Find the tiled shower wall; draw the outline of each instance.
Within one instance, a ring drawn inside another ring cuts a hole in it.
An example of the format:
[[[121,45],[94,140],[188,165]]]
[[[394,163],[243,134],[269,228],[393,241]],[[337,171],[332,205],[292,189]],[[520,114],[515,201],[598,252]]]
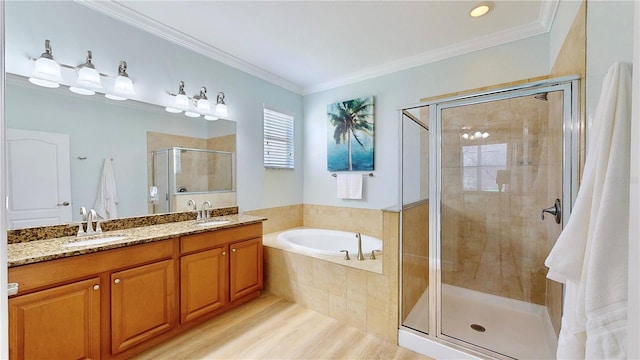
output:
[[[214,188],[219,189],[234,189],[234,184],[228,174],[231,166],[229,157],[225,156],[206,155],[205,153],[187,152],[181,155],[182,168],[191,170],[182,172],[177,175],[178,184],[187,188],[196,189]],[[149,187],[152,186],[152,151],[176,147],[215,150],[235,152],[236,136],[232,135],[223,136],[206,139],[184,136],[151,132],[147,132],[147,164]],[[199,195],[191,195],[189,199],[193,198],[199,204],[206,200],[210,201],[214,207],[236,205],[235,193],[224,192]],[[181,195],[171,199],[172,207],[176,211],[188,211],[187,202],[180,199]],[[153,213],[153,205],[149,204],[149,214]]]
[[[427,290],[429,283],[429,200],[424,200],[403,206],[402,223],[402,235],[403,239],[402,254],[402,272],[403,276],[402,291],[403,296],[402,300],[403,310],[402,319],[406,319],[410,312],[423,294]]]
[[[452,108],[443,110],[442,164],[442,279],[444,283],[505,297],[545,305],[546,269],[543,264],[548,252],[546,224],[540,221],[540,209],[547,207],[547,182],[551,169],[547,152],[556,153],[548,126],[549,102],[529,96],[518,98]],[[504,164],[498,172],[486,166],[474,167],[462,156],[489,150],[488,146],[503,146],[505,150],[495,156],[504,158],[490,160]],[[463,138],[462,133],[488,132],[490,137],[472,140]],[[556,173],[557,179],[560,184],[561,173]]]

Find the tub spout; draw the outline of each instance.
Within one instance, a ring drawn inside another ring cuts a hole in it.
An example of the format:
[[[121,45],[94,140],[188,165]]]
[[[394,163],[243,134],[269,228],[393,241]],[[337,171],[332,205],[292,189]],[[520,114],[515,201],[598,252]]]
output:
[[[362,247],[362,240],[360,232],[356,233],[356,237],[358,240],[358,249],[357,260],[361,261],[365,260],[365,257],[363,256]]]

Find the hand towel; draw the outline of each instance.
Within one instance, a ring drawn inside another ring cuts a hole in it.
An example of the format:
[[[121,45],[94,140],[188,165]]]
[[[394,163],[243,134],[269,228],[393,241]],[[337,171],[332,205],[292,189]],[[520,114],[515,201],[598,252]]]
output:
[[[362,199],[362,174],[337,174],[337,197],[343,199]]]
[[[98,190],[94,207],[98,215],[104,219],[109,219],[117,217],[117,206],[118,202],[115,178],[113,173],[112,162],[110,159],[105,159],[102,172],[101,180],[99,184]]]
[[[557,355],[558,359],[578,358],[595,359],[626,359],[628,248],[630,135],[631,117],[631,64],[615,63],[609,70],[604,80],[601,95],[594,117],[583,177],[573,210],[565,228],[544,263],[549,269],[547,277],[565,284],[564,308]]]

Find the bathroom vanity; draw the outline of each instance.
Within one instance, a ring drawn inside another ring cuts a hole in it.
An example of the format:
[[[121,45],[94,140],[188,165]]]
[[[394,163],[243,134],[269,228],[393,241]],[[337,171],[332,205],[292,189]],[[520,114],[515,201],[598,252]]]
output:
[[[263,286],[262,231],[262,218],[240,215],[232,215],[210,224],[185,221],[106,232],[100,236],[120,235],[123,239],[96,245],[72,246],[81,238],[65,237],[10,244],[8,248],[9,282],[19,283],[18,293],[9,298],[9,343],[11,359],[58,358],[120,359],[128,357],[176,335],[200,323],[258,296]]]

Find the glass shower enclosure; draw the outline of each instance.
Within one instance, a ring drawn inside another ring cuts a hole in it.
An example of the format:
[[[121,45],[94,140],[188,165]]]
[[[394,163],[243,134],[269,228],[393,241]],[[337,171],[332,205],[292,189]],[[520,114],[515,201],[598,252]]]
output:
[[[422,352],[429,356],[430,347],[444,345],[476,356],[509,359],[555,358],[562,308],[562,285],[547,279],[544,261],[566,221],[577,190],[579,121],[577,112],[578,80],[572,77],[527,84],[522,86],[424,103],[401,109],[402,178],[401,249],[401,345],[406,335],[425,340]]]
[[[175,203],[176,196],[190,194],[200,194],[218,192],[229,192],[234,190],[234,157],[232,152],[213,150],[176,147],[153,151],[151,155],[151,162],[152,186],[156,195],[152,201],[153,213],[165,213],[175,211],[176,207]]]

